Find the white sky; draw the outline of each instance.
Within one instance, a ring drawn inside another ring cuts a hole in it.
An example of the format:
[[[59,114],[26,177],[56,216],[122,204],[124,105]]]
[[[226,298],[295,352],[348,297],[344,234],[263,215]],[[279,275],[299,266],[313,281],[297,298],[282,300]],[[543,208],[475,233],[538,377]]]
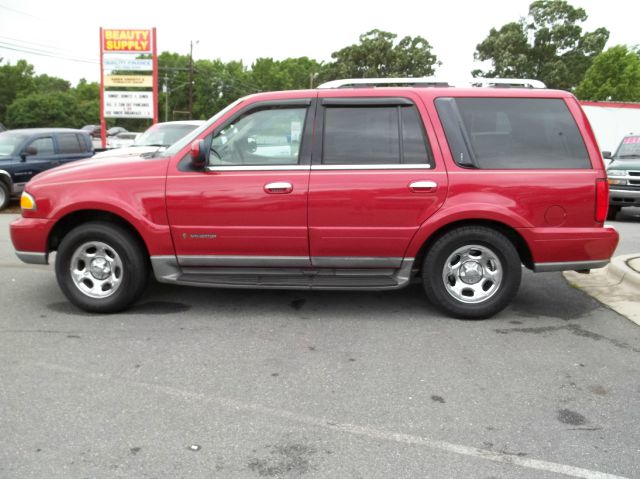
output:
[[[75,84],[81,77],[91,81],[99,81],[99,28],[158,28],[158,50],[188,54],[190,41],[199,41],[194,50],[194,59],[243,60],[247,66],[258,57],[281,59],[306,55],[320,61],[329,61],[332,52],[357,42],[360,34],[375,28],[396,33],[400,37],[421,35],[429,41],[442,64],[435,75],[451,78],[467,78],[472,69],[482,67],[473,61],[475,46],[485,38],[492,27],[497,27],[526,15],[531,0],[437,1],[414,1],[406,0],[355,2],[332,0],[313,2],[282,0],[248,0],[240,2],[205,2],[186,0],[169,2],[141,0],[94,2],[83,0],[0,0],[0,56],[13,64],[22,57],[34,65],[36,72],[64,78]],[[608,47],[616,44],[637,45],[640,41],[637,24],[640,18],[640,0],[569,0],[572,5],[585,8],[589,17],[584,29],[591,30],[604,25],[611,33]],[[86,61],[74,61],[15,51],[7,48],[28,48]]]

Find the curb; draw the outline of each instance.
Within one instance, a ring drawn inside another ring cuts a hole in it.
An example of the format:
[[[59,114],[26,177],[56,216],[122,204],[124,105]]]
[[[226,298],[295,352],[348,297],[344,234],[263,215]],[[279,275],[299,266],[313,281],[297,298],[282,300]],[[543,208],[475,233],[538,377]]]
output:
[[[611,262],[606,269],[608,274],[614,279],[629,286],[640,289],[640,253],[635,253],[633,254],[623,255],[612,258]],[[640,290],[639,292],[639,302],[640,300]]]
[[[640,253],[623,255],[612,258],[610,264],[604,268],[591,270],[590,274],[581,274],[574,271],[566,271],[562,274],[570,284],[588,294],[603,304],[640,326],[640,309],[638,305],[640,301]]]

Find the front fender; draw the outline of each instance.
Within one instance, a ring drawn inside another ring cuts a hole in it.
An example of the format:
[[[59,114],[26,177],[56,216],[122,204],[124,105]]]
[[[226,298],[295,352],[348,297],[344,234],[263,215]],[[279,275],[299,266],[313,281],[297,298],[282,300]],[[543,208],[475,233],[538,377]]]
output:
[[[46,217],[54,225],[73,214],[85,211],[107,212],[120,218],[130,224],[141,235],[151,255],[167,255],[174,254],[174,250],[167,218],[164,194],[164,178],[132,178],[130,179],[100,180],[67,184],[47,185],[41,189],[36,187],[30,190],[36,199],[39,211],[46,212]]]

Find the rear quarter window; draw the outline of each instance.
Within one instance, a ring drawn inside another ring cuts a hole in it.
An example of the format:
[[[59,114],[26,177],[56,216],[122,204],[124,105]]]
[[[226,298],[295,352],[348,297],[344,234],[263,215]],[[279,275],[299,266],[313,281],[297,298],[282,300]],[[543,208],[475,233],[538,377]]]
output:
[[[64,154],[82,153],[86,149],[81,137],[73,133],[66,133],[58,135],[58,139],[59,153]]]
[[[483,169],[590,169],[591,165],[585,144],[571,113],[563,99],[503,98],[438,98],[435,103],[453,156],[458,165]]]

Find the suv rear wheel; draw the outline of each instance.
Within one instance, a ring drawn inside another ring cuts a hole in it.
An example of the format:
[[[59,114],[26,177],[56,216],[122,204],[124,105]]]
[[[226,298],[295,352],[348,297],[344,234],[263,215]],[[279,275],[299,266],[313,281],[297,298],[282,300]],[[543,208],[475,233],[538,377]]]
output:
[[[456,229],[445,234],[434,243],[425,256],[422,272],[424,289],[428,297],[433,304],[449,314],[459,318],[470,319],[481,319],[489,317],[504,309],[511,301],[518,291],[521,279],[521,260],[512,242],[502,234],[490,228],[478,226],[470,226]]]
[[[64,294],[73,304],[86,311],[98,313],[115,313],[128,307],[142,295],[147,284],[149,273],[148,262],[143,248],[128,231],[118,225],[106,222],[90,222],[73,229],[64,237],[59,246],[55,266],[57,280]]]

